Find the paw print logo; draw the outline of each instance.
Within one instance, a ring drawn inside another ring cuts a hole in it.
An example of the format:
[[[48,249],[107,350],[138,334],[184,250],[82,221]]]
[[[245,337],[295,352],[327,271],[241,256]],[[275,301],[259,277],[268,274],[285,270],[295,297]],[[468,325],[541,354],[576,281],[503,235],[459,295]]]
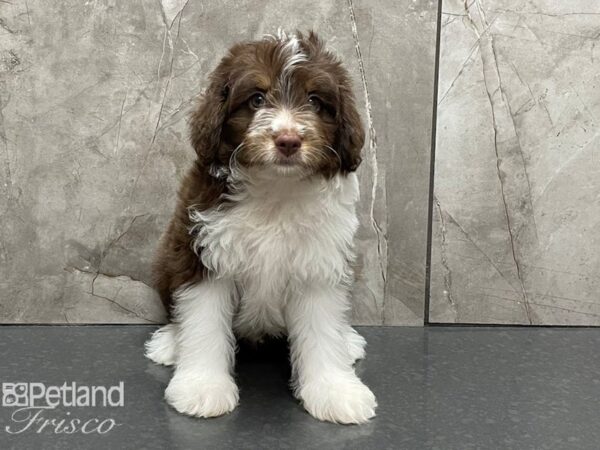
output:
[[[29,402],[28,401],[28,394],[27,383],[2,383],[2,406],[9,407],[27,407]]]

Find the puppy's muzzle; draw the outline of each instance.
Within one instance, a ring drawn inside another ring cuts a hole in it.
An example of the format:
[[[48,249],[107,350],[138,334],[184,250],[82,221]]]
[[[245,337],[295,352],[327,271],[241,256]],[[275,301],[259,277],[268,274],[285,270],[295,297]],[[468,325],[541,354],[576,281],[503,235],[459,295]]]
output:
[[[286,132],[278,135],[274,140],[275,145],[279,153],[286,157],[290,157],[299,151],[302,144],[301,139],[297,133],[291,132]]]

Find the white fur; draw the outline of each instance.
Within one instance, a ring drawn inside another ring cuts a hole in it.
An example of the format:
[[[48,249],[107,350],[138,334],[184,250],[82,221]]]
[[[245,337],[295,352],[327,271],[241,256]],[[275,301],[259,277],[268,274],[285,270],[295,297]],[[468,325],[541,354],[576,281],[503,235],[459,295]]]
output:
[[[178,324],[170,323],[157,330],[146,343],[146,351],[145,356],[159,364],[170,366],[175,364],[176,344],[176,337],[178,330]],[[349,354],[353,363],[365,357],[366,340],[349,325],[345,332],[345,336]]]
[[[345,332],[344,332],[348,348],[348,352],[353,363],[358,360],[365,358],[366,354],[365,349],[366,345],[366,341],[357,331],[348,325]]]
[[[172,365],[175,363],[176,349],[175,341],[177,332],[177,324],[172,323],[162,327],[153,334],[150,340],[147,341],[145,345],[146,353],[145,352],[146,357],[159,364],[168,365]]]
[[[232,377],[235,342],[232,330],[233,304],[232,300],[233,284],[224,280],[206,280],[201,283],[190,286],[177,293],[175,315],[178,328],[175,340],[176,351],[175,364],[175,373],[165,392],[165,399],[179,412],[200,417],[214,417],[230,412],[238,403],[238,389]]]
[[[314,283],[297,286],[286,309],[286,319],[291,346],[291,353],[294,393],[301,399],[306,410],[317,419],[341,423],[363,423],[375,415],[376,401],[374,395],[359,379],[352,368],[353,361],[350,355],[347,338],[348,328],[346,314],[349,307],[346,289],[341,285],[331,285],[327,283]]]
[[[297,134],[302,139],[306,137],[309,130],[307,120],[310,120],[309,115],[304,111],[298,108],[292,109],[284,105],[277,105],[279,106],[262,108],[256,112],[255,116],[248,130],[248,136],[251,137],[275,136],[285,132]],[[277,163],[281,156],[273,141],[272,145],[268,145],[263,148],[262,160],[267,164],[274,165],[278,167],[286,172],[298,170],[298,166],[277,166]],[[310,155],[303,151],[299,151],[299,156],[303,164],[308,164],[310,161]]]
[[[373,417],[376,404],[375,397],[355,374],[352,365],[356,359],[364,357],[365,340],[350,327],[347,315],[349,305],[347,289],[352,279],[349,263],[353,259],[352,240],[358,225],[354,206],[358,196],[358,182],[355,174],[339,175],[329,180],[318,177],[282,176],[274,172],[254,171],[239,178],[236,190],[223,205],[204,211],[189,211],[196,236],[194,245],[203,263],[214,274],[213,278],[189,287],[176,295],[176,326],[158,331],[147,346],[147,354],[152,360],[165,364],[175,359],[176,371],[166,393],[167,400],[180,412],[206,417],[229,412],[237,403],[237,391],[231,377],[234,342],[233,334],[257,341],[265,335],[288,334],[291,348],[294,390],[308,411],[318,419],[341,423],[362,423]]]
[[[251,182],[246,182],[241,190],[232,196],[232,204],[203,211],[192,212],[191,217],[198,232],[195,244],[204,265],[219,276],[235,280],[240,290],[241,300],[235,324],[237,332],[245,337],[252,338],[266,334],[277,335],[284,331],[283,308],[289,292],[286,288],[292,280],[301,283],[325,282],[333,285],[349,281],[348,261],[352,259],[352,239],[358,225],[354,205],[358,192],[357,178],[353,173],[347,177],[338,176],[331,180],[317,178],[308,180],[254,173]]]
[[[286,108],[281,108],[275,113],[273,118],[270,124],[270,132],[275,135],[280,133],[292,131],[298,133],[301,137],[306,126],[300,124],[296,121],[294,116],[290,110]]]
[[[294,68],[298,64],[302,62],[307,61],[307,55],[301,51],[300,43],[298,38],[295,34],[291,35],[280,38],[280,41],[285,42],[283,50],[286,54],[287,59],[281,72],[281,77],[283,78],[288,77],[290,73]]]
[[[300,41],[296,33],[287,34],[282,28],[278,28],[277,34],[267,34],[262,37],[265,39],[272,40],[283,44],[280,51],[285,52],[286,62],[281,72],[282,79],[286,78],[297,64],[307,60],[307,55],[303,53],[300,45]]]
[[[297,110],[292,110],[284,106],[276,108],[263,108],[257,112],[253,121],[248,131],[248,136],[260,136],[267,132],[272,135],[277,135],[284,132],[292,132],[297,133],[300,137],[304,137],[307,127],[306,122],[302,122],[303,115]],[[275,151],[275,147],[273,144],[272,151]]]

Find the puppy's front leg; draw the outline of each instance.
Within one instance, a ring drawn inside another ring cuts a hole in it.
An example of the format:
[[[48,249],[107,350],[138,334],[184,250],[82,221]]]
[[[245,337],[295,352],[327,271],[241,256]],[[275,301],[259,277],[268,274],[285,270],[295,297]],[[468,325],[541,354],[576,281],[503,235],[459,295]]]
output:
[[[346,290],[340,286],[315,285],[299,287],[289,300],[286,309],[286,320],[290,339],[294,387],[296,396],[301,399],[306,410],[317,419],[347,424],[354,423],[363,423],[375,415],[376,401],[373,394],[356,375],[352,366],[353,360],[349,353],[346,334],[348,327],[346,316],[348,305]]]
[[[175,372],[165,392],[165,398],[178,412],[200,417],[212,417],[225,414],[233,410],[239,401],[238,390],[232,376],[235,341],[232,329],[233,299],[233,283],[225,280],[207,280],[191,286],[176,295],[175,318],[179,324],[176,345],[176,363]]]

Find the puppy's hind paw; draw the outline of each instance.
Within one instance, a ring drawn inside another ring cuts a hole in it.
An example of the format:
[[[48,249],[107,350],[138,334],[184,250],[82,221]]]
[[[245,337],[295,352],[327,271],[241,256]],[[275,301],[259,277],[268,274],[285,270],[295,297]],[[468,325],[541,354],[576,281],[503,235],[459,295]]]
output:
[[[356,362],[358,360],[364,359],[366,354],[365,349],[367,343],[363,336],[360,335],[357,331],[350,327],[348,331],[345,334],[346,341],[351,360],[352,362]]]
[[[156,363],[169,366],[175,364],[176,348],[176,334],[177,330],[175,324],[169,324],[162,327],[153,333],[151,337],[145,344],[145,356]]]

